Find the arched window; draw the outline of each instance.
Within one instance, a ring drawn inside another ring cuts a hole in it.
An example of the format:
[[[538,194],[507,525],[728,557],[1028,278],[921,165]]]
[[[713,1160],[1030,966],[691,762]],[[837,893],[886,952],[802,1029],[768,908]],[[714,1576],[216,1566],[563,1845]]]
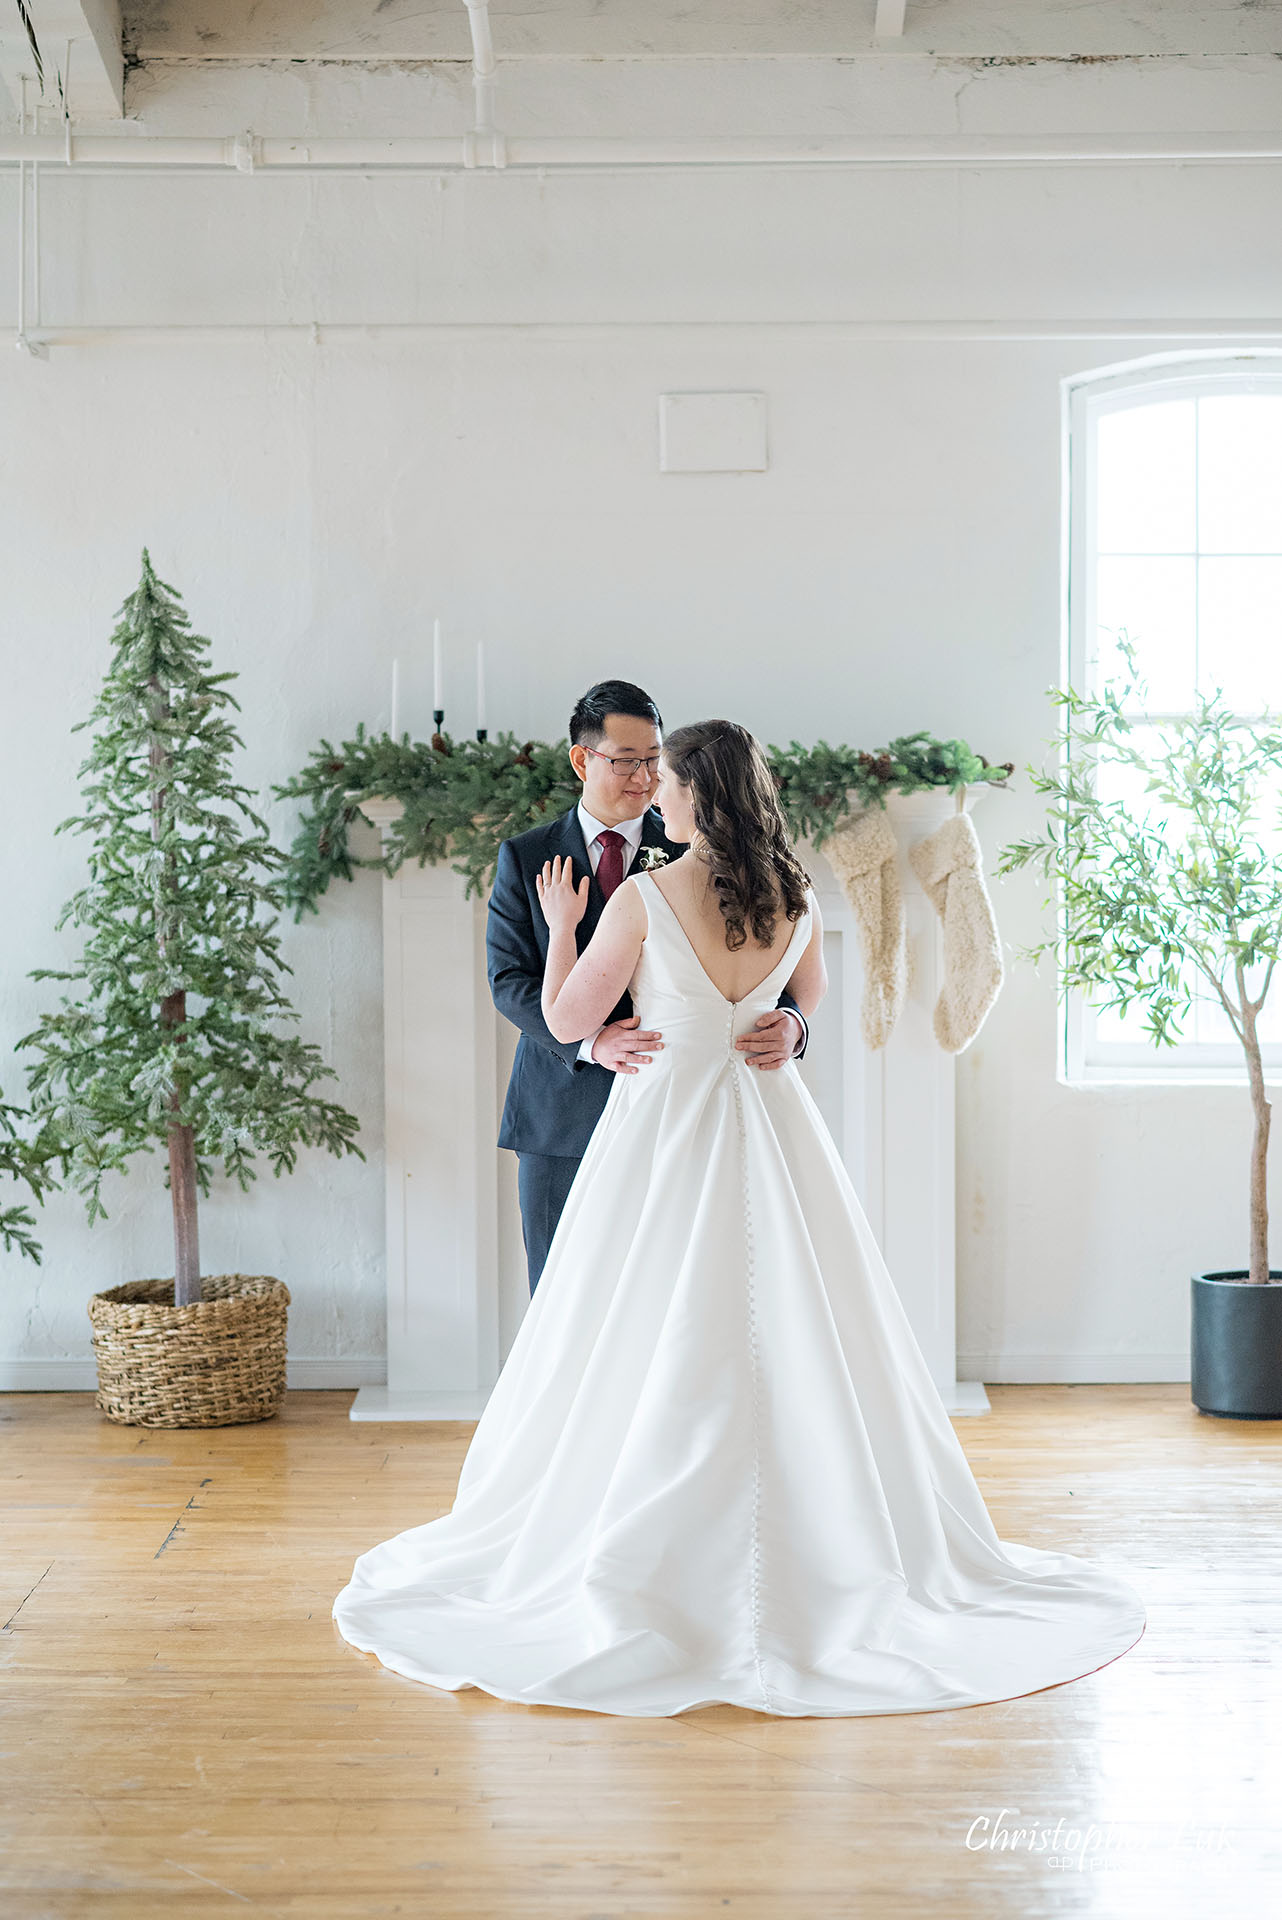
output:
[[[1185,356],[1065,382],[1067,445],[1067,679],[1076,687],[1095,690],[1117,670],[1117,633],[1128,634],[1149,687],[1148,710],[1155,719],[1190,711],[1196,694],[1221,689],[1236,714],[1282,713],[1282,354],[1256,351]],[[1071,996],[1066,1007],[1063,1061],[1068,1080],[1243,1080],[1242,1050],[1209,986],[1197,996],[1180,1045],[1157,1048],[1142,1029],[1140,1014],[1098,1010],[1082,995]],[[1260,1031],[1266,1063],[1282,1078],[1282,991],[1265,1005]]]

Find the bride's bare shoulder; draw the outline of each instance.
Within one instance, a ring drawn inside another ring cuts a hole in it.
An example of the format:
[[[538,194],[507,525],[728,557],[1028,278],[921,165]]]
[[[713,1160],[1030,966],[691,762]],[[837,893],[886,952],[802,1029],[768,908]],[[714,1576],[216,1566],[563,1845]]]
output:
[[[643,876],[634,874],[627,877],[615,890],[606,904],[597,929],[632,926],[643,933],[649,920],[640,881]]]
[[[692,897],[691,874],[681,872],[687,863],[683,860],[645,869],[645,876],[663,896],[667,900],[671,902]]]

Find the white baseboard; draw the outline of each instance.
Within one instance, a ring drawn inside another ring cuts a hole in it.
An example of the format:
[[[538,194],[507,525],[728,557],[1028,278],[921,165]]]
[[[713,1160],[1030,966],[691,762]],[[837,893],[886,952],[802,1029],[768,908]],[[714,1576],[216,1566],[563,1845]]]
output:
[[[1191,1375],[1188,1349],[1177,1352],[1025,1353],[958,1354],[957,1372],[959,1381],[976,1380],[998,1384],[1189,1383]]]
[[[943,1395],[946,1410],[950,1416],[982,1416],[991,1412],[991,1406],[983,1384],[977,1380],[955,1380],[951,1392]]]
[[[386,1359],[382,1354],[347,1356],[287,1356],[286,1383],[289,1389],[334,1390],[357,1389],[386,1382]],[[97,1384],[95,1360],[20,1357],[0,1360],[0,1392],[76,1391],[94,1392]]]
[[[354,1421],[389,1422],[395,1421],[422,1422],[474,1422],[479,1420],[489,1397],[488,1391],[477,1389],[464,1391],[432,1390],[394,1392],[381,1385],[368,1385],[359,1391],[350,1409],[349,1418]]]
[[[1032,1354],[1026,1353],[959,1354],[957,1376],[959,1384],[986,1382],[999,1384],[1186,1383],[1191,1379],[1188,1351],[1167,1353]],[[384,1387],[387,1362],[382,1354],[346,1356],[288,1356],[286,1377],[288,1389],[340,1390]],[[0,1392],[68,1391],[91,1392],[97,1387],[94,1359],[19,1357],[0,1360]],[[389,1418],[387,1411],[373,1412],[377,1396],[368,1396],[369,1415],[362,1410],[353,1417]],[[975,1412],[983,1409],[964,1395],[965,1401],[949,1411]],[[475,1418],[475,1413],[456,1411],[427,1417]]]

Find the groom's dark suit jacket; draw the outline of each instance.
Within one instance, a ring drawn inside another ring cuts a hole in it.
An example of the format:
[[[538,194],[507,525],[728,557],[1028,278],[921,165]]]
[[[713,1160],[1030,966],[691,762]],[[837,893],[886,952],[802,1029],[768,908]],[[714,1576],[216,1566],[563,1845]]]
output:
[[[591,875],[587,908],[576,930],[577,951],[584,951],[604,909],[605,897],[592,869],[576,805],[554,822],[536,827],[501,843],[489,905],[487,935],[487,971],[495,1007],[521,1031],[502,1117],[499,1146],[527,1153],[581,1158],[616,1077],[611,1070],[579,1058],[580,1041],[559,1042],[551,1035],[541,1012],[541,990],[550,933],[537,895],[536,878],[544,863],[559,854],[572,857],[575,880]],[[640,846],[659,846],[674,860],[686,847],[666,839],[660,814],[651,807],[644,817]],[[632,1016],[632,1002],[626,993],[608,1017],[610,1022]],[[796,1012],[796,1002],[784,991],[777,1004]]]

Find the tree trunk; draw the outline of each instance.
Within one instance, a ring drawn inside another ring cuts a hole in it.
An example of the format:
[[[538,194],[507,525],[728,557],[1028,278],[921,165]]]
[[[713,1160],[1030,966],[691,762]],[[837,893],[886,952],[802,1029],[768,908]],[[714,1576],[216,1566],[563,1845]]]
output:
[[[171,1122],[167,1134],[175,1260],[175,1307],[198,1303],[202,1297],[198,1225],[198,1197],[194,1135],[191,1126]],[[160,745],[154,743],[150,751],[151,781],[151,822],[153,839],[159,843],[164,833],[170,757]],[[186,1016],[185,992],[181,991],[166,996],[160,1003],[160,1023],[163,1029],[183,1026]],[[157,922],[157,943],[163,957],[166,943],[163,928],[163,888],[158,876],[155,888],[154,906]],[[165,717],[169,712],[168,696],[157,678],[148,683]],[[176,1088],[169,1103],[173,1112],[181,1111],[181,1095]],[[165,877],[172,881],[174,864],[172,855],[165,855]]]
[[[168,1150],[175,1256],[175,1306],[198,1303],[202,1296],[199,1250],[198,1215],[198,1196],[194,1134],[191,1126],[171,1123],[168,1130]],[[186,1020],[185,993],[179,992],[164,998],[160,1009],[161,1025],[167,1027],[179,1026]],[[169,1104],[176,1113],[180,1108],[180,1094],[175,1091]]]
[[[194,1304],[202,1299],[198,1230],[196,1162],[192,1127],[174,1125],[168,1131],[168,1148],[173,1220],[175,1263],[175,1306]]]
[[[1254,1116],[1254,1125],[1250,1169],[1250,1201],[1249,1206],[1250,1262],[1249,1281],[1258,1285],[1269,1281],[1267,1177],[1267,1159],[1271,1118],[1271,1106],[1266,1096],[1260,1049],[1256,1028],[1256,1014],[1243,993],[1244,1041]]]

